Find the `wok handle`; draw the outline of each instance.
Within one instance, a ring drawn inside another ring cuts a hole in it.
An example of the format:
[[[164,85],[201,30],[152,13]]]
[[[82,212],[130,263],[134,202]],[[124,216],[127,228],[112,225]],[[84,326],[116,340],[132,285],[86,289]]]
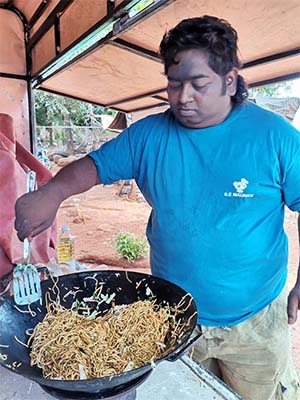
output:
[[[40,279],[43,280],[49,279],[48,278],[50,274],[50,272],[48,268],[46,267],[48,266],[40,266],[36,267],[37,270],[40,275]]]
[[[47,266],[40,266],[36,267],[37,270],[40,274],[40,272],[44,272],[48,274],[50,274],[49,270]]]
[[[187,351],[199,340],[202,335],[202,331],[195,336],[194,337],[189,339],[187,343],[182,346],[184,347],[179,347],[176,352],[172,352],[166,359],[169,361],[173,362],[177,360]]]

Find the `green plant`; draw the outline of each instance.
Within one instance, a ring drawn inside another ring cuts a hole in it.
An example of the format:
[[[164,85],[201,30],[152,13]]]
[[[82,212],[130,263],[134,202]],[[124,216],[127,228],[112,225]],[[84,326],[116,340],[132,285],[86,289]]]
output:
[[[119,256],[126,259],[130,262],[133,262],[143,257],[147,254],[147,244],[144,239],[140,239],[136,237],[132,234],[124,232],[117,235],[115,242],[115,248]]]

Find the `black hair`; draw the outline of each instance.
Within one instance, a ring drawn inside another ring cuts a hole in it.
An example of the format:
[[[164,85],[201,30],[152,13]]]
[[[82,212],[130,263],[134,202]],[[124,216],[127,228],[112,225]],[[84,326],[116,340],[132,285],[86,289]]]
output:
[[[200,49],[206,52],[208,56],[208,64],[213,71],[223,78],[230,71],[234,68],[240,69],[242,66],[237,55],[238,51],[237,43],[238,39],[238,35],[235,29],[226,21],[213,16],[206,16],[187,19],[183,20],[176,26],[164,35],[160,45],[160,54],[164,63],[165,73],[167,74],[169,68],[172,64],[176,64],[176,56],[179,52],[189,49]],[[231,99],[233,105],[241,104],[248,96],[248,91],[247,86],[242,76],[238,75],[236,93]]]

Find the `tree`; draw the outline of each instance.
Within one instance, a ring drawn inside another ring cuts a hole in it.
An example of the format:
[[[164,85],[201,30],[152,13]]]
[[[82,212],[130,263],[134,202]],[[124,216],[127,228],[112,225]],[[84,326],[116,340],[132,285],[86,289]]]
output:
[[[287,84],[287,82],[281,82],[273,84],[258,87],[250,88],[249,91],[249,96],[250,98],[254,98],[258,95],[262,95],[271,97],[274,96],[279,95],[279,93],[280,89],[285,87]]]
[[[64,97],[52,95],[42,91],[35,91],[35,95],[34,100],[35,100],[35,104],[36,124],[42,126],[61,125],[63,121],[63,116],[65,111]]]
[[[101,115],[106,114],[114,115],[115,112],[104,107],[81,101],[61,96],[48,93],[41,90],[35,90],[35,104],[36,124],[39,126],[66,126],[63,141],[67,147],[67,151],[71,153],[74,151],[74,141],[72,135],[72,126],[97,126],[102,130]],[[51,128],[49,134],[49,143],[53,143],[53,139],[55,136],[54,128]]]
[[[64,120],[64,116],[67,112],[70,116],[70,119],[73,125],[78,126],[83,126],[93,124],[101,124],[100,116],[103,114],[115,115],[115,111],[106,108],[101,106],[61,96],[48,93],[41,90],[35,90],[35,108],[37,125],[48,126],[54,122],[57,125],[62,125]]]

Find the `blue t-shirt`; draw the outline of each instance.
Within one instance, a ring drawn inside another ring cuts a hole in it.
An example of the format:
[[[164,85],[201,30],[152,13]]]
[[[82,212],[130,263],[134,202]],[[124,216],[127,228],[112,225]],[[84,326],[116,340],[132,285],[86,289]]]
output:
[[[283,226],[285,204],[293,211],[300,211],[300,134],[283,118],[252,103],[246,102],[231,112],[225,121],[212,127],[197,129],[186,128],[176,121],[171,111],[149,116],[133,124],[116,138],[102,145],[100,149],[90,154],[96,165],[101,182],[107,184],[123,179],[135,179],[141,191],[152,208],[147,228],[147,235],[150,245],[150,258],[152,273],[173,282],[192,294],[197,304],[200,324],[214,326],[226,326],[238,323],[254,315],[277,297],[285,284],[287,273],[288,245]]]

